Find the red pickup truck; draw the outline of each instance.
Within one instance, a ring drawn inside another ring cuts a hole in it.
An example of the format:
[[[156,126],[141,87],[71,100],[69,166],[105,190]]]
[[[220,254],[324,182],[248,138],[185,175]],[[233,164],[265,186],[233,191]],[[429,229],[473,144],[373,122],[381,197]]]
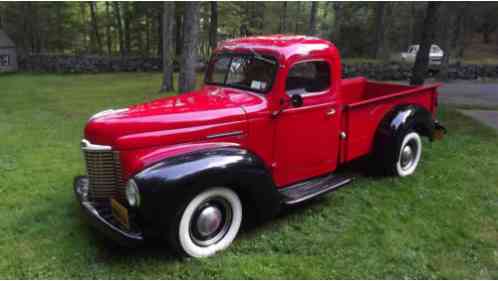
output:
[[[76,196],[90,222],[109,237],[124,245],[135,245],[154,237],[163,237],[182,254],[195,257],[209,256],[228,247],[236,236],[244,219],[267,219],[275,215],[282,206],[297,204],[336,189],[350,182],[351,177],[335,172],[339,166],[364,156],[371,156],[374,166],[387,174],[404,177],[413,174],[421,157],[423,135],[431,140],[441,137],[445,129],[435,121],[438,85],[417,87],[368,81],[363,78],[341,79],[341,62],[338,50],[328,41],[312,37],[275,35],[264,37],[251,37],[225,41],[215,50],[208,66],[203,87],[193,92],[164,98],[122,109],[103,111],[91,117],[87,124],[81,145],[86,163],[87,175],[76,178],[74,185]]]

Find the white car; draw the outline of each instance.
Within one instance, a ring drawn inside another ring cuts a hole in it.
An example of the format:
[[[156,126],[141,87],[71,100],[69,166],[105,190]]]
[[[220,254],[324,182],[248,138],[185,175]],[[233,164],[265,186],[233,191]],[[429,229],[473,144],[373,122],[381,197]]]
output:
[[[441,64],[444,54],[443,50],[437,45],[433,44],[430,49],[429,58],[429,65],[435,66]],[[419,45],[412,45],[408,48],[408,52],[403,52],[401,53],[401,57],[402,61],[409,63],[414,63],[415,61],[416,56],[419,49]]]

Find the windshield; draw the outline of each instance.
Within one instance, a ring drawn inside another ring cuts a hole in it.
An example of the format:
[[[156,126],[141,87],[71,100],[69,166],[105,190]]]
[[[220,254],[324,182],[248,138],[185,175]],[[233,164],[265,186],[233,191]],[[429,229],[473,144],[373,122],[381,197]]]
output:
[[[219,54],[212,59],[206,74],[205,84],[212,84],[249,90],[261,93],[266,93],[271,89],[277,68],[277,62],[271,57],[248,54]]]

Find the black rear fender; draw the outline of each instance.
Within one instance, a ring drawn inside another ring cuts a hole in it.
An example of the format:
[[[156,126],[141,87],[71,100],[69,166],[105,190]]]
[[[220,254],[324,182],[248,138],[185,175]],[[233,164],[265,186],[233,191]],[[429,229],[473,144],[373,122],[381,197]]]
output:
[[[435,125],[434,121],[430,112],[424,108],[416,105],[402,105],[396,107],[385,116],[376,133],[373,151],[375,156],[383,156],[379,158],[393,157],[393,159],[397,159],[399,151],[397,149],[401,142],[404,135],[407,131],[414,130],[423,136],[427,137],[432,141]]]

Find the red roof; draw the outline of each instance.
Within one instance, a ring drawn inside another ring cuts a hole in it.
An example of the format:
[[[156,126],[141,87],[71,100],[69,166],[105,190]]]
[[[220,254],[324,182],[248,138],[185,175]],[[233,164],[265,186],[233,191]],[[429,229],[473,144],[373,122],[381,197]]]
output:
[[[303,52],[322,51],[328,51],[332,53],[337,53],[335,46],[329,41],[315,37],[290,35],[280,35],[259,36],[245,37],[223,41],[219,46],[217,50],[239,50],[244,51],[251,50],[274,53],[282,58],[287,58],[295,54],[302,54]]]

